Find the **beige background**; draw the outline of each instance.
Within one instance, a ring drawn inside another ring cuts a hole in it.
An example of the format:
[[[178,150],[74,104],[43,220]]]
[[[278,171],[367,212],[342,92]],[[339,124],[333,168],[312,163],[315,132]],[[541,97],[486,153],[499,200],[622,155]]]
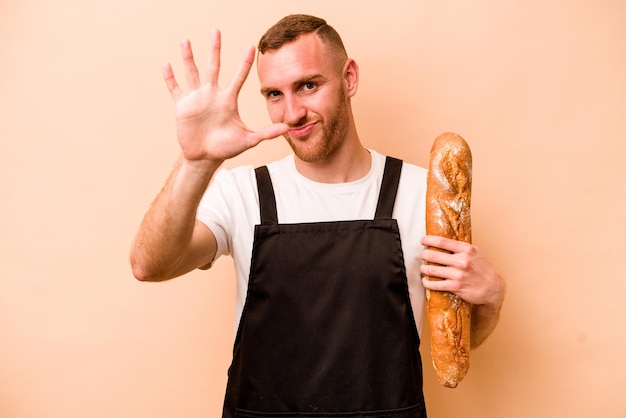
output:
[[[441,131],[458,131],[472,146],[475,162],[473,212],[475,241],[507,276],[509,291],[500,326],[484,346],[475,352],[469,375],[456,390],[441,388],[433,377],[427,340],[422,350],[425,361],[425,391],[431,418],[467,417],[626,417],[623,380],[626,373],[625,280],[626,146],[626,4],[622,1],[389,1],[274,1],[2,0],[0,8],[0,418],[216,417],[220,412],[233,335],[233,275],[230,259],[221,260],[215,269],[162,284],[136,283],[126,262],[130,243],[142,216],[178,156],[172,104],[160,76],[161,61],[170,60],[179,71],[178,40],[189,36],[204,64],[209,27],[222,28],[224,73],[229,78],[248,44],[255,43],[264,30],[285,14],[299,11],[323,16],[341,32],[349,51],[361,66],[361,88],[354,102],[360,134],[366,145],[425,166],[431,142]],[[241,94],[241,114],[250,126],[259,127],[269,122],[254,73]],[[230,163],[258,164],[288,152],[281,139],[265,143]]]

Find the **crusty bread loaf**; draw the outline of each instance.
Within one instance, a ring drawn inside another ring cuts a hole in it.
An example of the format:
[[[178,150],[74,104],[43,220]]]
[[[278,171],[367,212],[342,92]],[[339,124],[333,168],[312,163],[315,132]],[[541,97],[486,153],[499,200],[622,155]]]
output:
[[[427,183],[426,229],[427,235],[436,235],[471,243],[470,207],[472,159],[470,149],[462,137],[453,133],[445,133],[436,138],[432,146]],[[445,386],[453,388],[463,379],[469,368],[471,305],[452,293],[447,292],[427,291],[427,312],[431,333],[431,351],[433,364],[439,382]],[[430,280],[439,280],[434,277],[429,277]]]

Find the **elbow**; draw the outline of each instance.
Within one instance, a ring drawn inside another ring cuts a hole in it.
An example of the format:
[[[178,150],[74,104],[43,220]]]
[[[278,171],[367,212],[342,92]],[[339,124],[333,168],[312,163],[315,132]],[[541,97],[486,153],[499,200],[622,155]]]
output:
[[[131,265],[132,273],[135,279],[139,281],[146,282],[155,281],[154,276],[150,274],[140,267],[134,266],[136,265]]]
[[[153,267],[150,266],[150,264],[133,253],[131,253],[130,259],[130,263],[132,274],[137,281],[148,282],[156,282],[163,281],[167,279],[163,274]]]
[[[144,282],[160,282],[165,281],[170,279],[170,277],[158,273],[154,273],[144,269],[132,266],[132,273],[135,278],[139,281]]]
[[[132,273],[135,279],[139,281],[144,281],[148,282],[150,281],[154,281],[154,275],[149,272],[144,266],[139,263],[131,261],[131,267]]]

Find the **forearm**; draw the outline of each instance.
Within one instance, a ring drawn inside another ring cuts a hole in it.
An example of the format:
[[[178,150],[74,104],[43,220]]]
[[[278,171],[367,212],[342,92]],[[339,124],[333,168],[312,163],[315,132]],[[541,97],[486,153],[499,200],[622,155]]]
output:
[[[497,326],[500,315],[500,308],[495,310],[492,308],[488,308],[483,305],[473,305],[472,310],[471,333],[470,338],[471,348],[474,349],[480,346],[484,342]]]
[[[200,201],[212,177],[219,165],[206,163],[202,164],[188,162],[181,157],[169,177],[164,186],[150,207],[141,224],[132,247],[130,259],[134,276],[139,280],[154,281],[166,280],[176,276],[180,270],[180,265],[188,251],[193,235],[197,209]]]
[[[502,275],[494,271],[494,277],[489,288],[488,297],[485,303],[472,305],[471,336],[470,334],[471,349],[476,348],[480,346],[495,329],[499,321],[500,315],[506,292],[506,283]]]
[[[491,278],[486,282],[489,283],[484,293],[483,302],[472,305],[472,309],[471,332],[470,336],[471,348],[476,348],[480,346],[494,330],[498,324],[502,307],[506,294],[506,282],[503,276],[492,267],[491,274],[484,275]]]

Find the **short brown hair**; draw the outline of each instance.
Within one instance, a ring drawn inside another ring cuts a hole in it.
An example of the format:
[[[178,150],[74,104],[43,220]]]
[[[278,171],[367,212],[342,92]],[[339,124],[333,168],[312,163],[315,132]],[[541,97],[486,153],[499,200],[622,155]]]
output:
[[[267,51],[280,49],[285,44],[295,41],[302,35],[311,33],[315,33],[323,43],[328,45],[337,52],[347,58],[347,54],[345,48],[340,36],[334,28],[327,24],[325,20],[317,17],[301,14],[296,14],[284,17],[269,29],[262,37],[259,42],[258,49],[261,54]]]

